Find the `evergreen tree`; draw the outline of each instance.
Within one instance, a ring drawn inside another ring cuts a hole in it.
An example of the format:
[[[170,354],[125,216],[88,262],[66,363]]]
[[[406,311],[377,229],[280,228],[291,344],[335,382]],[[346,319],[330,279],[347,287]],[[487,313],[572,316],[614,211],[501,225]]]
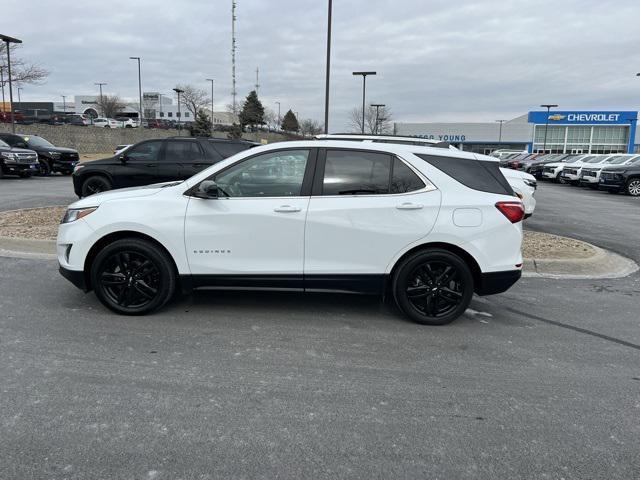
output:
[[[244,127],[246,125],[255,126],[264,124],[264,108],[257,95],[256,91],[252,90],[248,95],[243,105],[242,110],[239,115],[240,124]]]
[[[241,125],[237,123],[233,123],[226,136],[230,139],[238,139],[242,138],[242,136],[243,130]]]
[[[289,132],[298,132],[300,128],[298,121],[294,113],[289,109],[283,118],[281,126],[282,130]]]
[[[205,111],[201,109],[198,112],[194,123],[190,126],[190,130],[191,136],[196,137],[211,137],[212,131],[212,123],[209,117]]]

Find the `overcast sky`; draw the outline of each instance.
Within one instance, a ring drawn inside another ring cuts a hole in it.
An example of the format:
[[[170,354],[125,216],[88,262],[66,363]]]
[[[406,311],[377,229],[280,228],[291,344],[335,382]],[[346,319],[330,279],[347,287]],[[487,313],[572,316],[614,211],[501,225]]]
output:
[[[349,110],[360,104],[362,80],[351,75],[353,70],[376,70],[378,74],[367,81],[367,101],[388,104],[396,121],[490,121],[515,117],[543,103],[556,103],[565,109],[614,109],[637,110],[640,105],[640,44],[640,0],[394,0],[334,0],[330,130],[344,130]],[[2,33],[24,40],[19,56],[52,72],[44,85],[25,85],[22,100],[61,100],[60,95],[96,94],[95,82],[107,82],[106,92],[137,99],[137,68],[130,56],[142,56],[142,90],[169,93],[177,83],[189,83],[209,88],[205,78],[215,78],[214,98],[217,109],[224,109],[231,99],[231,0],[75,0],[2,0]],[[237,0],[237,91],[242,98],[254,87],[256,66],[260,68],[260,96],[264,105],[277,110],[276,101],[306,117],[323,120],[326,31],[326,0]]]

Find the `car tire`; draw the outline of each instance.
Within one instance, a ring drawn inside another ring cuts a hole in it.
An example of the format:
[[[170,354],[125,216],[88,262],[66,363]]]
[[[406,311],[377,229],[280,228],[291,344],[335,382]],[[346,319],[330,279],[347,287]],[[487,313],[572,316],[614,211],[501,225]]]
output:
[[[31,172],[21,172],[20,174],[19,172],[19,177],[22,178],[30,178],[32,176]]]
[[[446,250],[438,249],[418,251],[404,259],[396,268],[392,281],[392,288],[395,301],[400,310],[407,316],[415,322],[426,325],[445,325],[457,319],[467,308],[472,298],[474,287],[473,277],[469,267],[460,257]]]
[[[151,313],[161,308],[172,298],[176,290],[177,278],[175,267],[170,257],[162,248],[148,241],[135,238],[128,238],[119,240],[108,245],[98,253],[91,267],[90,278],[95,294],[104,306],[116,313],[124,315],[143,315]]]
[[[105,191],[111,190],[112,186],[111,182],[105,177],[101,175],[94,175],[89,177],[88,177],[83,181],[81,189],[82,196],[85,197],[98,193]]]
[[[635,196],[640,196],[640,178],[632,178],[627,182],[626,186],[625,191],[628,195]]]
[[[43,176],[47,176],[51,175],[52,171],[51,165],[45,160],[39,160],[39,175]]]

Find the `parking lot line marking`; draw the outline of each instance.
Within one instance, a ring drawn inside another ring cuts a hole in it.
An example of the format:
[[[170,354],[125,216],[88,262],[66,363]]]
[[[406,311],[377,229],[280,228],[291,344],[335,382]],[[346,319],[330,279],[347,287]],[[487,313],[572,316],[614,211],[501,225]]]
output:
[[[548,319],[532,314],[524,312],[508,307],[502,307],[507,311],[535,320],[536,320],[563,328],[586,334],[628,347],[633,349],[640,350],[640,345],[603,334],[579,327]]]

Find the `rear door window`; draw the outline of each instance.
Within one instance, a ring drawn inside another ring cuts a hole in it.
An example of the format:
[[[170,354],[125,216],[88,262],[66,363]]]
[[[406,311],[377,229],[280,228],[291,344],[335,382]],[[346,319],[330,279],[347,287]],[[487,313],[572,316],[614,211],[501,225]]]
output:
[[[326,157],[322,190],[322,195],[358,195],[385,194],[389,193],[389,189],[392,157],[388,154],[350,150],[326,150]]]
[[[223,158],[227,158],[239,152],[246,150],[251,147],[252,144],[238,143],[214,142],[210,142],[214,148]]]
[[[193,161],[201,159],[203,155],[197,141],[188,141],[186,140],[178,141],[171,140],[166,142],[164,159],[168,162],[177,162],[175,163]]]
[[[499,168],[499,162],[462,158],[456,158],[443,156],[419,154],[414,154],[417,156],[462,184],[472,189],[485,192],[508,195],[514,195],[513,191],[505,178]]]

